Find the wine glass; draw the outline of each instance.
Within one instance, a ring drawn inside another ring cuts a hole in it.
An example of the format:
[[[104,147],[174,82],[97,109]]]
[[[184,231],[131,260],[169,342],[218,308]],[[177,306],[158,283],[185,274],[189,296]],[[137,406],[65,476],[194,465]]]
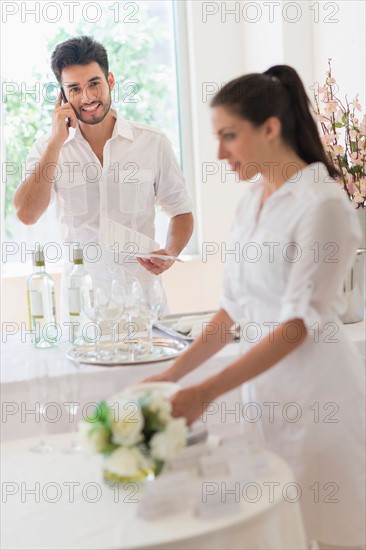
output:
[[[69,421],[72,425],[71,430],[72,439],[70,445],[62,450],[63,453],[70,454],[76,454],[82,450],[82,446],[77,440],[78,427],[76,420],[77,413],[80,405],[80,384],[78,364],[70,361],[58,361],[55,366],[59,374],[58,378],[59,392],[60,397],[68,415]]]
[[[160,280],[156,278],[152,278],[148,281],[145,281],[142,287],[142,294],[140,304],[140,313],[146,323],[147,337],[147,351],[149,355],[154,354],[154,350],[152,332],[153,323],[157,320],[164,298],[164,294]]]
[[[54,451],[55,447],[45,440],[46,434],[46,425],[45,414],[47,405],[50,399],[50,386],[49,371],[47,361],[38,361],[35,363],[27,363],[28,372],[30,369],[30,377],[28,381],[28,391],[31,402],[35,402],[36,409],[39,416],[37,422],[39,422],[40,440],[38,444],[30,448],[30,452],[41,453],[49,453]]]
[[[127,329],[127,349],[129,362],[133,362],[135,354],[135,344],[129,340],[134,331],[134,325],[132,321],[133,317],[138,315],[142,293],[142,288],[137,278],[133,276],[130,272],[126,271],[124,280],[125,298],[125,309],[124,311],[127,322],[125,326]]]
[[[94,327],[94,338],[84,335],[86,342],[94,345],[91,350],[86,352],[86,356],[94,360],[109,359],[111,353],[96,345],[102,336],[102,320],[107,319],[110,297],[110,290],[107,283],[95,287],[94,285],[91,291],[86,285],[82,286],[80,291],[81,301],[81,308],[83,312],[89,319],[92,323]]]
[[[80,290],[81,308],[83,312],[89,320],[93,323],[95,331],[95,337],[91,339],[86,334],[84,337],[85,341],[89,343],[96,343],[101,335],[101,328],[100,324],[102,319],[102,312],[103,294],[104,290],[100,287],[93,286],[91,291],[87,285],[83,285]]]
[[[98,295],[99,309],[102,321],[108,322],[110,328],[113,334],[112,340],[114,344],[112,347],[112,357],[115,362],[118,358],[118,340],[119,342],[118,333],[118,324],[122,317],[125,310],[126,302],[126,295],[124,281],[119,278],[116,278],[111,280],[109,285],[103,289],[99,289]],[[117,330],[117,340],[115,336]]]

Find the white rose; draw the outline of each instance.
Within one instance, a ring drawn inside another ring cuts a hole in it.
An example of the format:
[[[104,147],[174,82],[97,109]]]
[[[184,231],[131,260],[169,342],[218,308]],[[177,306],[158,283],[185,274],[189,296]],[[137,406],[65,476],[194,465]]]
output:
[[[151,455],[157,460],[168,460],[172,458],[185,446],[187,437],[187,430],[185,418],[171,419],[166,426],[164,431],[156,433],[151,439],[150,442]]]
[[[148,408],[152,413],[158,413],[159,418],[162,423],[166,424],[171,418],[171,413],[172,407],[171,403],[160,394],[157,393],[152,395],[151,401]]]
[[[94,424],[83,421],[79,423],[79,435],[82,446],[84,450],[88,453],[98,453],[103,451],[108,442],[109,438],[109,433],[108,429],[102,426],[100,428],[93,430]]]
[[[140,406],[135,400],[126,398],[121,398],[120,395],[118,400],[108,404],[111,408],[112,423],[111,427],[112,433],[112,441],[116,444],[126,446],[133,446],[142,441],[143,437],[142,432],[144,425],[144,418]]]
[[[145,471],[149,470],[153,465],[151,461],[141,453],[141,451],[137,447],[132,448],[120,447],[108,456],[105,461],[105,468],[110,472],[122,476],[130,477],[135,476],[142,470]]]

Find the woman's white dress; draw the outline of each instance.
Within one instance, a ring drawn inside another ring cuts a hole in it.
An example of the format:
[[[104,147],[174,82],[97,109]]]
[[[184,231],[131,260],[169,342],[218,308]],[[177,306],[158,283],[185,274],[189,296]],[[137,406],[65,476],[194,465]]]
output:
[[[291,465],[301,489],[301,503],[308,537],[325,543],[346,546],[363,545],[365,538],[365,509],[364,504],[365,482],[365,365],[355,346],[348,338],[339,317],[345,308],[342,290],[344,278],[361,240],[361,229],[354,209],[337,182],[330,178],[324,164],[313,163],[296,174],[271,195],[257,217],[263,190],[262,178],[252,184],[239,205],[227,250],[224,282],[221,304],[233,320],[242,322],[243,352],[263,338],[270,339],[270,333],[279,323],[297,318],[302,318],[308,330],[307,338],[297,349],[264,373],[242,386],[244,403],[254,403],[247,411],[253,410],[252,418],[244,417],[245,430],[255,430],[263,445],[280,455]]]

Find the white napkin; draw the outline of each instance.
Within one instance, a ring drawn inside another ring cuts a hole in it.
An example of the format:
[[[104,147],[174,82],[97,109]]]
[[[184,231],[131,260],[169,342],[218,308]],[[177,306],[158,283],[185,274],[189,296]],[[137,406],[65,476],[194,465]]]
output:
[[[200,316],[191,316],[183,317],[176,322],[172,327],[176,331],[194,338],[200,334],[202,330],[203,323],[206,323],[210,321],[214,315],[213,313]]]

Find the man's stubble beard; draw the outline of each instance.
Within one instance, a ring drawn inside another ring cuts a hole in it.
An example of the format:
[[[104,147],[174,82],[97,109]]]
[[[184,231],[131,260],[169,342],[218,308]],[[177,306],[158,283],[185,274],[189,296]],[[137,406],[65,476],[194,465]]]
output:
[[[98,119],[94,120],[84,120],[84,119],[79,112],[78,112],[74,109],[77,119],[86,124],[90,125],[94,125],[98,124],[104,120],[111,108],[111,92],[110,90],[108,105],[103,107],[103,103],[100,103],[103,109],[103,113]]]

